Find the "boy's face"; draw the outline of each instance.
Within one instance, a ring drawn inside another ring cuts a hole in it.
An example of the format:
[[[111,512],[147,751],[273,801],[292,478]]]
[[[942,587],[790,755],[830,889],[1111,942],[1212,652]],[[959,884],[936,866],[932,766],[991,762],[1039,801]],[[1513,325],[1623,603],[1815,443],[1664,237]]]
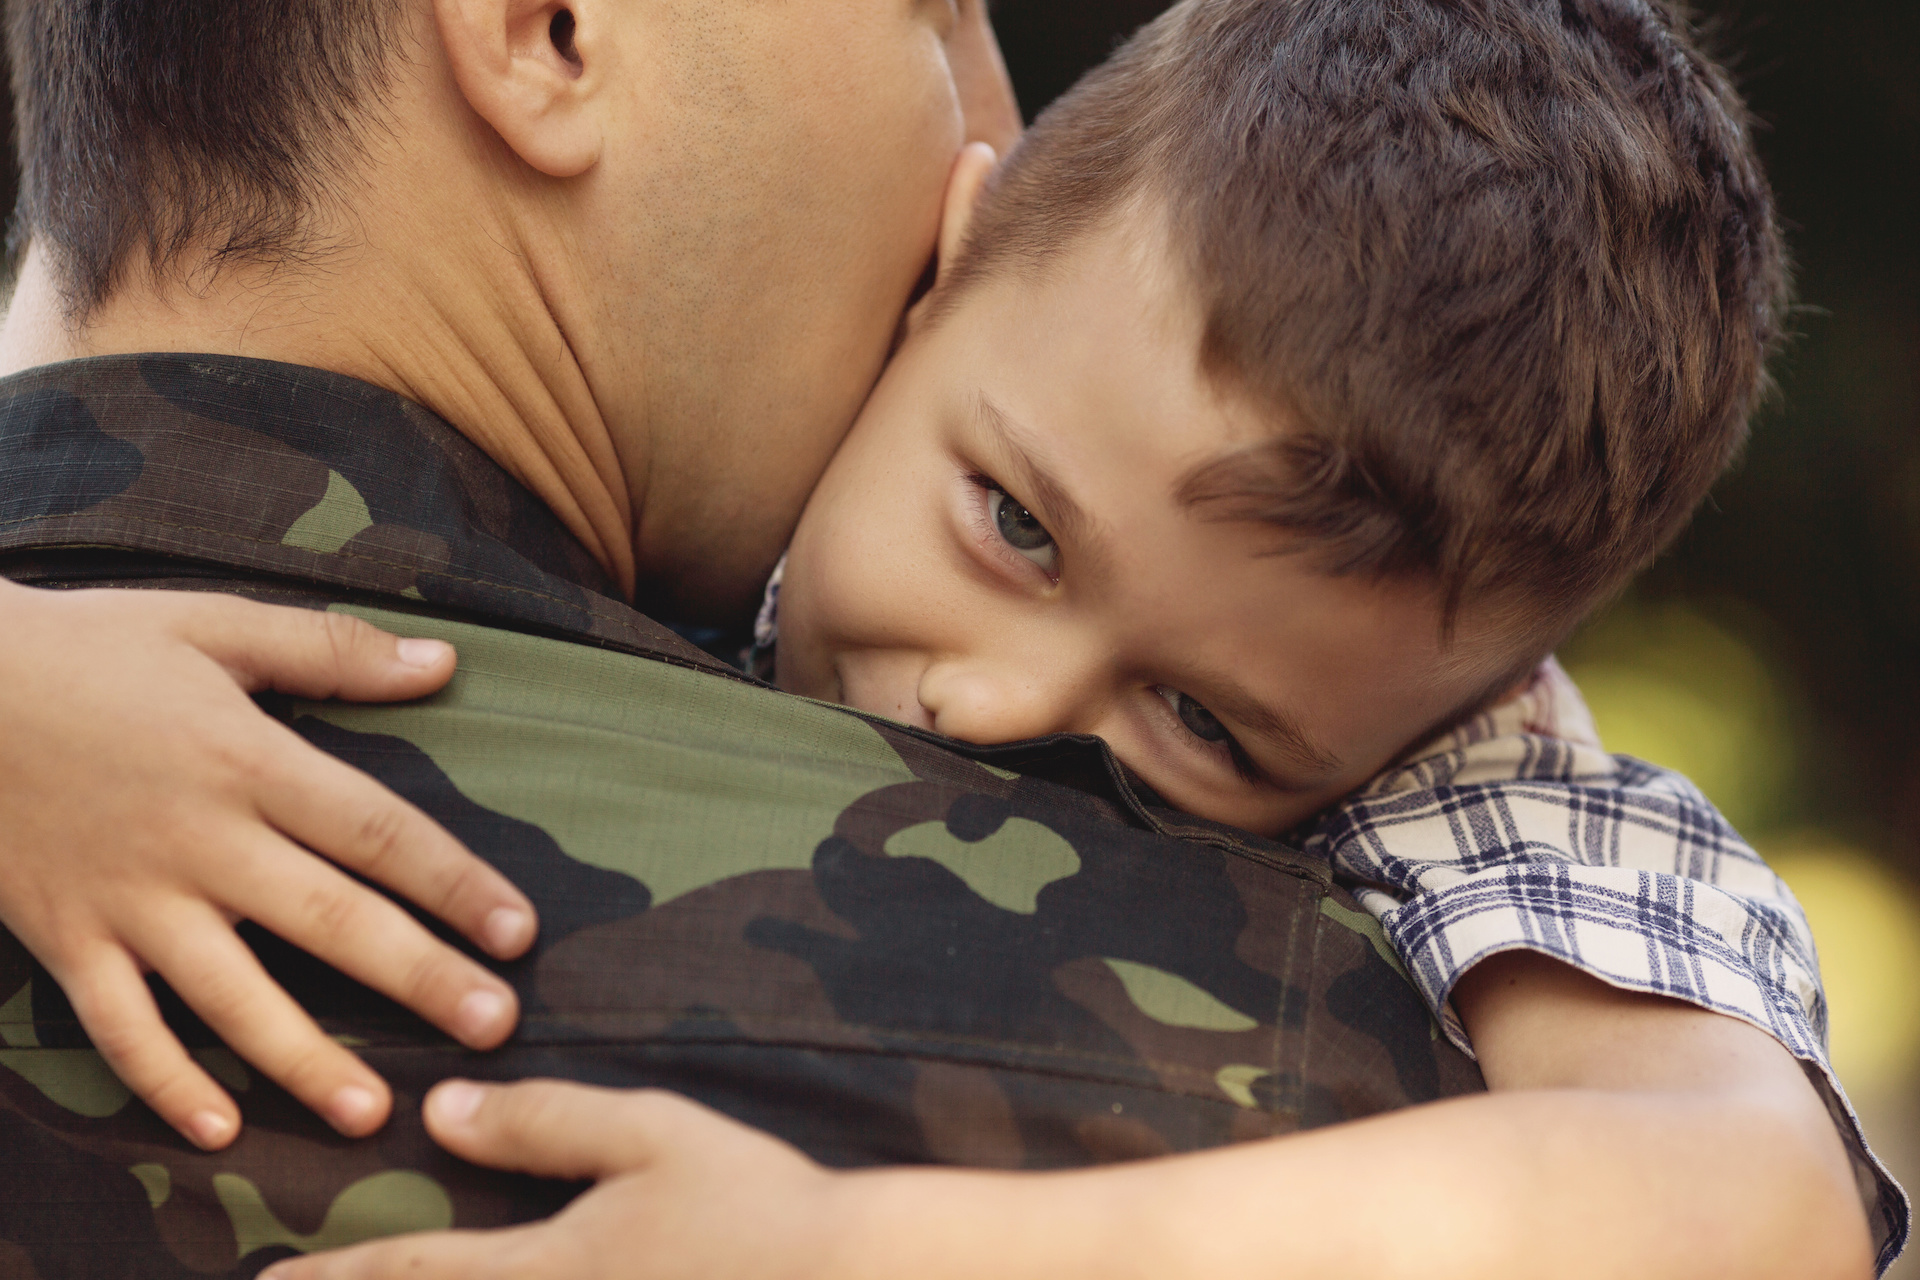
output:
[[[976,283],[937,326],[916,325],[807,505],[790,551],[779,612],[778,682],[783,687],[982,744],[1062,732],[1097,734],[1170,804],[1255,831],[1279,832],[1361,784],[1518,656],[1483,638],[1469,613],[1443,643],[1439,601],[1426,586],[1326,576],[1284,535],[1259,524],[1218,520],[1179,501],[1180,481],[1199,465],[1273,438],[1269,419],[1220,393],[1198,367],[1200,317],[1169,268],[1118,228],[1089,237],[1033,283],[1005,274]]]

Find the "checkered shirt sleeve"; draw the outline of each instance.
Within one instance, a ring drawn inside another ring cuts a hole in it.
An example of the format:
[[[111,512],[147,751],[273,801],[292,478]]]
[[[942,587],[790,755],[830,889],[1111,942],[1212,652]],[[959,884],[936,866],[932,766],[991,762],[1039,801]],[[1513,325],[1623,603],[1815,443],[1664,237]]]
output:
[[[1523,692],[1436,739],[1310,825],[1304,843],[1328,855],[1337,873],[1379,922],[1450,1039],[1469,1054],[1473,1050],[1449,998],[1455,983],[1470,966],[1496,952],[1523,948],[1549,955],[1620,988],[1674,997],[1748,1022],[1777,1037],[1808,1071],[1847,1143],[1883,1270],[1904,1245],[1910,1213],[1905,1194],[1870,1150],[1827,1056],[1825,1003],[1811,931],[1791,892],[1691,783],[1676,773],[1603,750],[1578,691],[1551,660]]]

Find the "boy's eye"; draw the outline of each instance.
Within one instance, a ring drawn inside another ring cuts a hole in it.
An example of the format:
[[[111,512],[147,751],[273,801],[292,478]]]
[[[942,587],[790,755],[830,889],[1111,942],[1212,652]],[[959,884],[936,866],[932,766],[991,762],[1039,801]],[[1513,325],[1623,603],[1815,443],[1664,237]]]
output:
[[[1222,742],[1230,740],[1231,735],[1226,727],[1209,710],[1186,694],[1165,686],[1160,686],[1156,690],[1170,705],[1186,729],[1202,740],[1208,742]]]
[[[987,497],[989,514],[999,535],[1014,550],[1050,574],[1056,570],[1058,551],[1053,538],[1030,511],[999,488],[990,488]]]

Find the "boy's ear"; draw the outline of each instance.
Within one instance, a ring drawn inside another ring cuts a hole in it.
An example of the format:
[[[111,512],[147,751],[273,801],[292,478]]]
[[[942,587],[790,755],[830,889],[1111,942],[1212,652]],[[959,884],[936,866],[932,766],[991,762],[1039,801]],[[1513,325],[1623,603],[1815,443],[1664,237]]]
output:
[[[934,297],[945,283],[964,245],[975,208],[998,159],[992,147],[984,142],[972,142],[963,147],[952,167],[944,199],[941,225],[937,236],[934,285],[909,308],[896,330],[893,344],[896,351],[905,337],[916,329]]]
[[[952,168],[944,200],[942,220],[937,243],[936,285],[943,283],[962,249],[976,208],[987,181],[999,160],[994,150],[988,143],[975,141],[963,147]]]
[[[454,78],[467,102],[529,166],[550,177],[571,178],[587,171],[599,160],[604,139],[595,99],[602,61],[608,53],[602,3],[591,0],[434,0],[435,20]]]

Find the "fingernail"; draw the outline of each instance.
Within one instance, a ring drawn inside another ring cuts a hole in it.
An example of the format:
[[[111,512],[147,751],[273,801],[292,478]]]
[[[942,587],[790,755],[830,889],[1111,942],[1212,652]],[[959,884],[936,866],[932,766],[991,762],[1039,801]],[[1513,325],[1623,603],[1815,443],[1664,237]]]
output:
[[[223,1145],[232,1135],[234,1128],[233,1122],[222,1114],[211,1111],[203,1111],[190,1116],[187,1126],[194,1141],[203,1148],[215,1149]]]
[[[344,1131],[357,1131],[363,1129],[376,1112],[379,1104],[374,1092],[360,1086],[345,1086],[336,1091],[328,1103],[328,1113],[335,1126]]]
[[[502,907],[492,911],[484,921],[483,934],[490,951],[498,956],[517,952],[524,944],[525,936],[533,924],[527,912],[516,908]]]
[[[507,1001],[497,992],[483,988],[472,991],[461,999],[455,1013],[455,1022],[463,1039],[474,1040],[485,1038],[496,1029],[507,1008]]]
[[[401,663],[418,668],[426,668],[434,665],[444,658],[449,650],[448,644],[436,640],[417,638],[401,638],[397,644],[397,654]]]
[[[428,1104],[436,1120],[445,1125],[463,1126],[471,1120],[484,1098],[485,1090],[481,1085],[464,1081],[449,1081],[438,1086],[429,1097]]]

